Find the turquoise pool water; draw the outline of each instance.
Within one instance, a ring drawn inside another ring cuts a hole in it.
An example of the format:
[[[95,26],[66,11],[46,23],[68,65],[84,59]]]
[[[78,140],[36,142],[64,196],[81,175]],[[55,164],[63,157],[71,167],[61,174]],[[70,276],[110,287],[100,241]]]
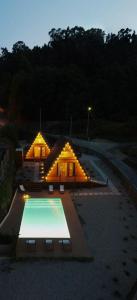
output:
[[[19,234],[19,238],[70,238],[70,236],[67,224],[63,207],[62,203],[60,198],[29,198],[25,203],[22,219]]]

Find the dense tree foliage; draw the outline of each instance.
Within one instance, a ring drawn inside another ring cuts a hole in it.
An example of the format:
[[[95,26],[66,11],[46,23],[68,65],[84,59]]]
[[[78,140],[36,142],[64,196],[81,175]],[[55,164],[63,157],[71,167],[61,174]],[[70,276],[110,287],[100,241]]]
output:
[[[46,120],[68,120],[72,114],[74,118],[79,118],[84,119],[87,115],[87,106],[92,105],[98,117],[123,121],[137,116],[137,36],[135,32],[129,29],[122,29],[116,34],[111,33],[106,35],[101,29],[92,28],[88,30],[77,26],[73,28],[61,29],[53,29],[49,32],[50,40],[48,44],[41,47],[36,46],[31,50],[21,40],[14,44],[11,53],[5,48],[1,48],[0,65],[0,105],[6,107],[10,119],[15,119],[19,121],[26,120],[37,120],[39,117],[39,107],[41,106],[44,112]]]

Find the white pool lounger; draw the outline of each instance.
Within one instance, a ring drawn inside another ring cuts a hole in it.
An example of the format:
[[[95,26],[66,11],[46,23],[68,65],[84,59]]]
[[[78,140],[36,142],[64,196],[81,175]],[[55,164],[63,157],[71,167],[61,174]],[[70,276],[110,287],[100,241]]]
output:
[[[49,193],[53,193],[54,189],[53,185],[49,185]]]
[[[64,193],[64,185],[60,185],[60,193]]]

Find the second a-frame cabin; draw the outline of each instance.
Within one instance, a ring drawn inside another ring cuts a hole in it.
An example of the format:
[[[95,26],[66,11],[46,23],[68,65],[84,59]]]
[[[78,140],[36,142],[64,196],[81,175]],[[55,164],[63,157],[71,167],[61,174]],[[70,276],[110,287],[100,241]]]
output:
[[[62,139],[57,142],[52,149],[45,163],[45,181],[50,182],[86,182],[88,181],[88,177],[81,164],[75,154],[73,148],[72,144],[64,139]]]
[[[30,160],[37,160],[46,159],[50,152],[50,149],[41,132],[39,132],[34,140],[26,154],[26,155],[25,159]]]

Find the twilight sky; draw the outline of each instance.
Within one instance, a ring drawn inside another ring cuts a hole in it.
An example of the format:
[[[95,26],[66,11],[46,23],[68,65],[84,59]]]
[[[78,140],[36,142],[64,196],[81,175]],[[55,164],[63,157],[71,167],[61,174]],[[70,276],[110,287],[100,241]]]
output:
[[[107,32],[113,32],[117,33],[122,28],[126,28],[128,27],[137,31],[137,0],[0,0],[0,47],[7,47],[10,51],[13,44],[18,41],[23,41],[31,48],[35,45],[41,46],[45,43],[48,43],[49,39],[48,32],[53,28],[60,28],[64,29],[68,26],[72,27],[76,25],[84,27],[86,29],[94,27],[97,28],[101,28]]]

